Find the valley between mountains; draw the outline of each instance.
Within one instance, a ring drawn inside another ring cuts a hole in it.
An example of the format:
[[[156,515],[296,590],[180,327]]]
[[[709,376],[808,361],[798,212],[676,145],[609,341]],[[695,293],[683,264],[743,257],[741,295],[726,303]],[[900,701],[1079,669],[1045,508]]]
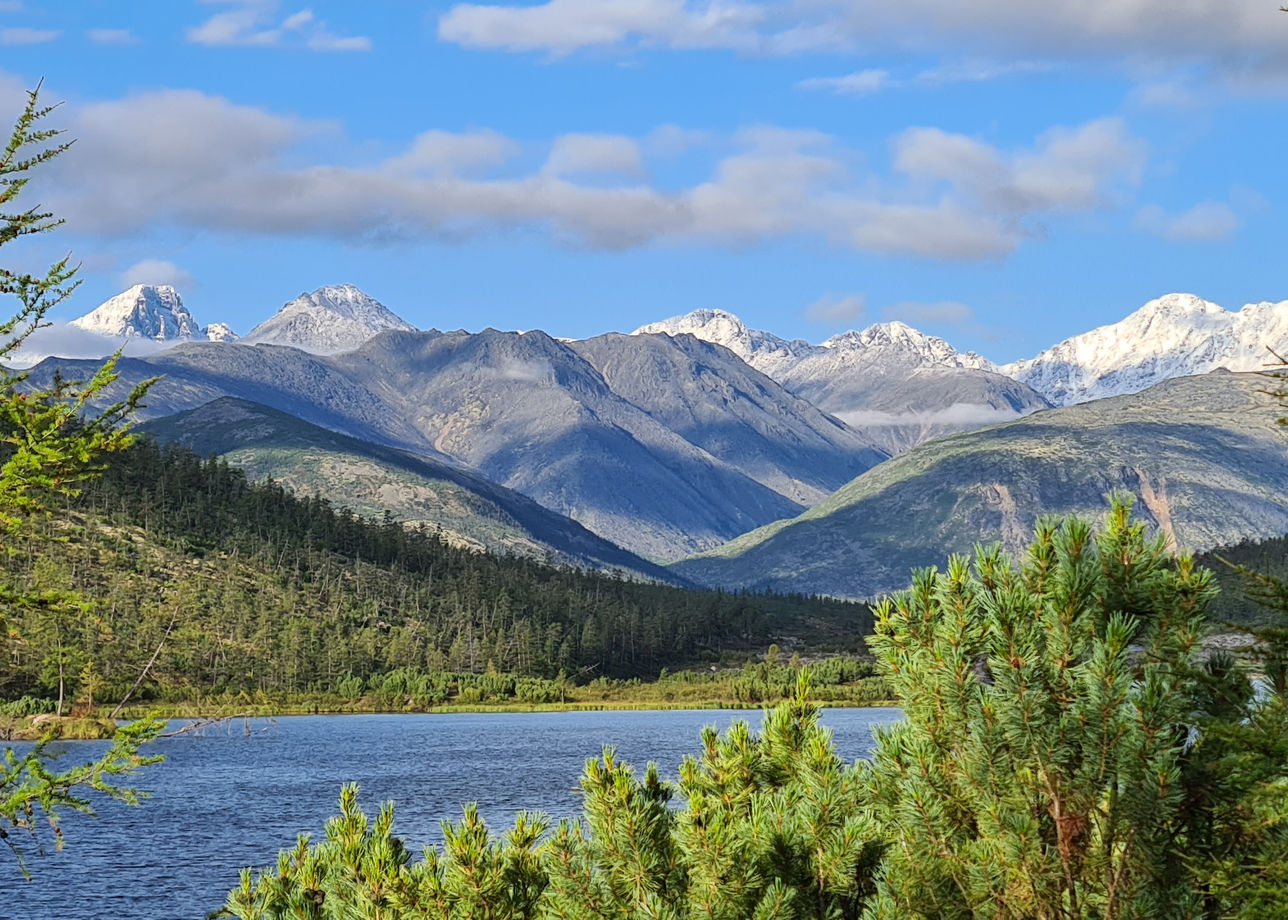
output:
[[[1288,532],[1288,448],[1258,370],[1288,339],[1288,302],[1252,304],[1233,312],[1184,293],[1153,300],[1120,322],[1062,342],[1028,360],[999,365],[900,323],[881,324],[814,344],[748,328],[729,312],[701,310],[625,333],[567,342],[540,332],[418,330],[350,284],[303,293],[241,339],[224,324],[198,325],[173,287],[139,285],[70,324],[102,340],[104,355],[125,344],[117,391],[157,376],[139,421],[151,437],[183,445],[356,511],[438,529],[456,545],[701,586],[867,597],[901,587],[910,567],[935,564],[983,539],[1019,549],[1039,515],[1102,512],[1114,492],[1134,495],[1139,513],[1178,546],[1193,550]],[[99,361],[30,352],[31,382],[44,387],[56,372],[83,378]]]

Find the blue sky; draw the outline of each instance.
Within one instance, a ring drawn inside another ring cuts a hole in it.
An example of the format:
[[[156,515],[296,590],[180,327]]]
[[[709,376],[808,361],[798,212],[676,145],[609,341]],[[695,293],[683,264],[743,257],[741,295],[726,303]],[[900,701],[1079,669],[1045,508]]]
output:
[[[1119,318],[1159,294],[1186,290],[1227,306],[1288,298],[1288,17],[1274,0],[1092,0],[1063,5],[1017,0],[903,0],[551,0],[545,3],[153,2],[0,2],[0,106],[16,113],[23,89],[44,77],[46,99],[66,101],[52,120],[79,140],[31,189],[69,221],[59,238],[30,242],[19,256],[32,264],[70,247],[83,262],[84,285],[61,314],[74,317],[134,281],[176,282],[199,322],[226,321],[242,333],[297,294],[326,283],[353,282],[422,328],[538,328],[569,337],[625,329],[703,306],[730,309],[758,328],[813,340],[895,317],[1001,361],[1030,355],[1064,337]]]

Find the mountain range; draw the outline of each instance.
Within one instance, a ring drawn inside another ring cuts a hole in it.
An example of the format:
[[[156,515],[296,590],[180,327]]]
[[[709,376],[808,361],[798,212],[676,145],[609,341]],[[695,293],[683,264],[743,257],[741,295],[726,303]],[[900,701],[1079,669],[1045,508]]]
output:
[[[841,333],[816,346],[800,340],[788,341],[762,331],[748,329],[735,315],[719,310],[702,310],[638,328],[635,334],[691,335],[727,348],[789,390],[856,428],[893,455],[939,435],[1006,421],[1052,405],[1025,383],[1003,376],[993,364],[975,353],[960,353],[942,338],[928,336],[900,322],[877,324],[862,331]]]
[[[122,357],[120,388],[157,376],[141,418],[154,419],[230,396],[266,405],[321,427],[474,472],[525,495],[635,553],[667,561],[714,546],[758,526],[795,514],[887,456],[851,429],[793,395],[725,350],[687,337],[652,336],[644,352],[637,337],[611,336],[569,345],[540,332],[386,332],[352,352],[321,357],[286,346],[189,342],[148,357]],[[31,370],[32,382],[43,383],[61,366],[65,374],[88,374],[95,362],[49,359]],[[659,367],[684,386],[657,386]]]
[[[1150,301],[1120,321],[1067,339],[1030,358],[1001,365],[899,322],[880,323],[859,331],[842,332],[817,345],[749,328],[735,314],[705,308],[640,327],[633,334],[685,334],[724,347],[795,394],[852,425],[866,428],[907,427],[906,433],[872,435],[899,448],[947,431],[1007,420],[1040,409],[1137,392],[1165,380],[1217,370],[1256,371],[1266,364],[1271,346],[1288,338],[1288,301],[1252,303],[1232,312],[1192,294],[1174,293]],[[382,331],[416,331],[414,326],[351,284],[338,284],[301,294],[246,334],[246,343],[287,345],[316,355],[352,351]],[[239,340],[227,323],[197,324],[173,286],[135,285],[69,325],[105,337],[105,355],[121,340],[133,337],[163,343]]]
[[[534,332],[422,332],[352,285],[326,286],[292,300],[239,341],[220,323],[199,328],[174,288],[143,285],[117,296],[74,324],[91,333],[172,345],[156,353],[121,358],[121,387],[158,376],[142,415],[154,435],[185,443],[369,514],[389,508],[400,520],[433,523],[462,544],[662,577],[653,563],[672,563],[680,578],[723,587],[764,586],[854,596],[887,589],[910,564],[939,561],[969,534],[1018,536],[1038,513],[1101,508],[1106,490],[1179,497],[1156,522],[1188,548],[1275,531],[1283,525],[1279,504],[1256,497],[1279,472],[1273,440],[1257,429],[1262,468],[1235,446],[1200,463],[1184,444],[1236,443],[1224,420],[1221,387],[1242,377],[1219,374],[1221,385],[1171,379],[1222,369],[1257,369],[1268,346],[1288,338],[1288,301],[1228,311],[1191,295],[1169,295],[1147,304],[1120,322],[1070,339],[1030,359],[1003,366],[900,323],[884,323],[812,344],[749,328],[730,312],[702,310],[623,333],[570,342]],[[1215,492],[1182,488],[1196,468],[1229,492],[1229,529],[1217,526]],[[37,386],[55,371],[82,376],[98,362],[48,359],[31,370]],[[1078,402],[1140,392],[1134,401]],[[606,544],[583,544],[582,529]]]

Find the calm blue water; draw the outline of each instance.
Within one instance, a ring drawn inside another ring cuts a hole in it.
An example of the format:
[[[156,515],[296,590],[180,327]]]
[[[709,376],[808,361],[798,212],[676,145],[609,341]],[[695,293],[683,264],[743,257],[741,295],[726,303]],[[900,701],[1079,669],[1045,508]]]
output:
[[[252,721],[249,737],[240,722],[223,731],[161,739],[153,747],[167,759],[141,776],[137,784],[152,794],[139,808],[99,803],[100,821],[68,814],[63,822],[68,843],[63,852],[31,856],[27,863],[35,881],[25,882],[0,848],[0,918],[15,920],[83,920],[103,918],[138,920],[198,920],[220,906],[243,866],[266,866],[304,830],[320,837],[324,820],[334,813],[341,783],[357,780],[369,811],[388,798],[397,802],[396,829],[415,849],[440,839],[439,820],[459,817],[462,802],[475,801],[493,828],[505,828],[517,810],[543,811],[558,818],[580,812],[576,784],[586,758],[613,744],[622,758],[639,766],[655,759],[665,776],[673,777],[683,755],[698,749],[698,731],[706,724],[725,726],[738,717],[759,725],[758,712],[697,711],[311,716]],[[825,709],[822,721],[834,732],[838,752],[849,761],[868,754],[873,728],[901,717],[894,709]],[[98,745],[67,744],[66,765],[87,760]]]

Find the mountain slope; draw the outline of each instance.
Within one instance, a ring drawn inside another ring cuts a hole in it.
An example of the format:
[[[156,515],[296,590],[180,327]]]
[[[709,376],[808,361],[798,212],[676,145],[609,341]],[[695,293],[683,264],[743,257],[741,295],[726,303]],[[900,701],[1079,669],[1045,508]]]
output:
[[[801,340],[788,341],[767,332],[750,329],[734,315],[720,310],[701,310],[639,328],[634,335],[665,333],[674,336],[686,334],[726,347],[793,393],[859,430],[864,439],[888,453],[897,453],[939,435],[1004,422],[1051,405],[1027,385],[1001,375],[990,362],[976,354],[958,352],[945,340],[924,334],[900,322],[884,323],[835,336],[816,346]]]
[[[256,326],[245,338],[244,342],[286,345],[316,354],[330,354],[353,350],[375,335],[386,330],[413,331],[415,327],[403,320],[383,305],[350,284],[322,286],[311,293],[303,293],[283,306],[274,316]]]
[[[137,284],[106,301],[89,313],[70,322],[71,326],[93,333],[115,338],[138,337],[161,342],[205,337],[175,288],[168,285]]]
[[[581,523],[602,536],[652,559],[675,559],[699,547],[711,546],[775,517],[777,509],[802,507],[691,443],[612,390],[597,370],[571,347],[540,332],[520,334],[486,330],[481,333],[385,333],[357,351],[334,359],[350,378],[402,410],[433,448]]]
[[[358,513],[377,518],[388,510],[399,521],[442,529],[447,540],[471,548],[526,556],[587,568],[628,572],[662,580],[675,580],[668,572],[598,537],[571,520],[551,512],[525,496],[463,470],[406,452],[365,442],[327,430],[262,405],[225,396],[200,407],[146,423],[140,430],[163,442],[179,443],[203,456],[217,455],[246,472],[251,480],[273,479],[301,495],[319,494]]]
[[[1142,393],[1044,412],[994,428],[944,438],[912,450],[865,473],[804,514],[751,532],[717,549],[674,565],[678,572],[699,583],[731,587],[766,588],[861,597],[906,586],[912,567],[943,564],[950,553],[968,551],[976,541],[1001,540],[1012,552],[1023,546],[1038,515],[1104,512],[1107,493],[1122,491],[1137,495],[1137,510],[1184,548],[1199,550],[1221,543],[1288,532],[1288,441],[1274,424],[1275,410],[1260,392],[1266,381],[1257,375],[1215,374],[1169,381]]]
[[[848,480],[888,457],[853,431],[750,367],[725,348],[702,341],[690,335],[623,335],[614,333],[568,344],[598,370],[611,389],[685,439],[795,502],[813,505]]]
[[[1258,371],[1270,360],[1269,347],[1282,352],[1288,345],[1288,302],[1249,304],[1234,312],[1190,294],[1170,294],[1149,302],[1121,321],[1065,340],[1035,357],[1005,365],[998,370],[1028,384],[1056,404],[1067,405],[1092,399],[1137,392],[1169,378],[1206,373],[1221,368],[1232,371]]]

